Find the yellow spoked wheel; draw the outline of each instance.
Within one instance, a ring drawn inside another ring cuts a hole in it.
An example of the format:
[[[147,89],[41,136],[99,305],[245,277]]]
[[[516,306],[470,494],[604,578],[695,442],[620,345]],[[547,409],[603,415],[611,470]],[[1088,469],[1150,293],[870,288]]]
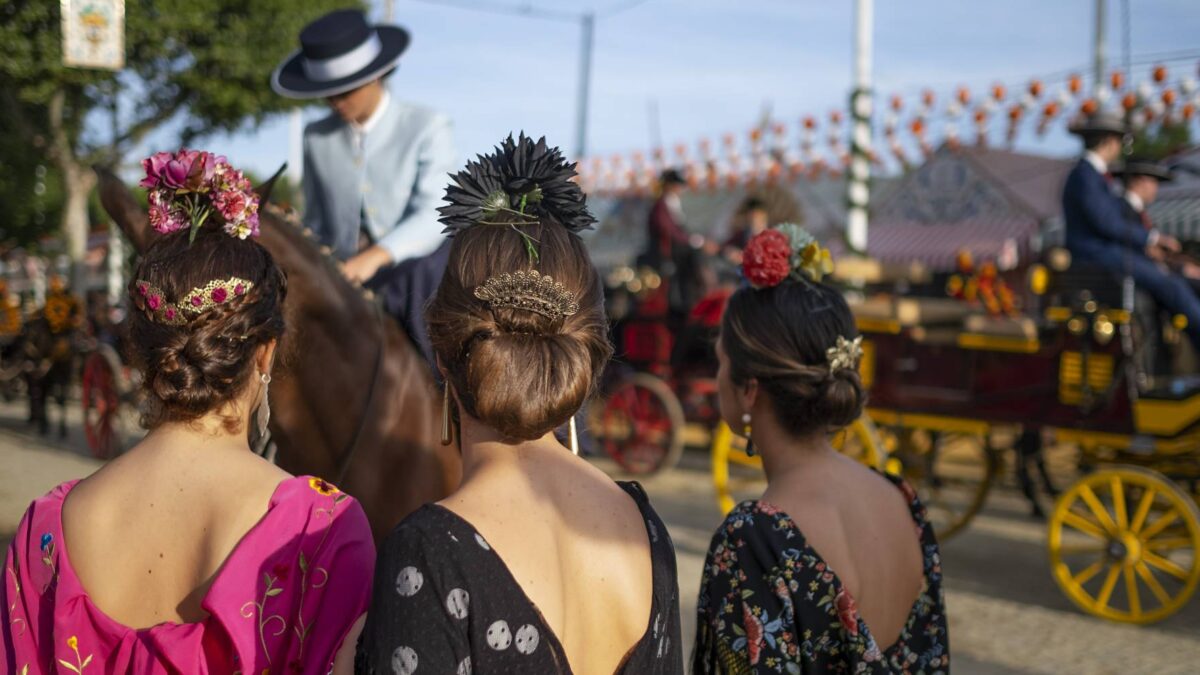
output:
[[[1057,584],[1076,605],[1089,614],[1118,622],[1146,624],[1164,619],[1185,605],[1196,589],[1200,576],[1200,510],[1190,495],[1160,473],[1139,467],[1120,466],[1099,470],[1078,481],[1059,497],[1049,523],[1049,548],[1052,574]]]
[[[761,460],[757,455],[751,456],[746,453],[746,440],[736,434],[722,421],[714,431],[711,449],[711,470],[719,507],[723,513],[728,513],[736,504],[736,494],[745,490],[753,483],[761,483],[763,478]],[[887,466],[887,455],[874,424],[864,415],[845,430],[834,437],[833,444],[838,450],[867,465],[883,471]]]
[[[892,451],[903,467],[902,475],[918,493],[939,541],[944,541],[962,531],[982,508],[998,471],[998,460],[995,453],[991,451],[984,436],[976,433],[932,431],[922,429],[902,428],[885,434],[890,438],[894,438]]]

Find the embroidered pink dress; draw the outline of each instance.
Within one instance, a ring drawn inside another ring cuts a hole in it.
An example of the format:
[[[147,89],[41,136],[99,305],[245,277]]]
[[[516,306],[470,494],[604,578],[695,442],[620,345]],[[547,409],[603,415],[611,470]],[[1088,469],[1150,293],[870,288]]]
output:
[[[368,609],[376,550],[367,521],[359,503],[325,481],[307,476],[284,480],[274,492],[266,514],[240,541],[216,576],[201,605],[209,617],[188,625],[168,622],[136,631],[111,619],[92,603],[72,568],[63,541],[61,518],[62,502],[77,482],[64,483],[33,503],[21,521],[5,559],[4,585],[0,586],[0,672],[21,675],[73,673],[77,675],[175,673],[191,675],[220,674],[328,673],[333,659],[354,621]]]

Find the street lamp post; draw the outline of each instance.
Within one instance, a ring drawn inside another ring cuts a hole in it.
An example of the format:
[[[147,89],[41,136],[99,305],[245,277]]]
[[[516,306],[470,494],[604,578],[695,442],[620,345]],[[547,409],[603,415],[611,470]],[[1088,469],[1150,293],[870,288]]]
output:
[[[867,249],[868,227],[872,99],[871,80],[873,0],[856,0],[855,8],[854,71],[854,85],[850,99],[852,122],[851,150],[846,192],[848,210],[846,237],[849,248],[853,251],[865,254]]]

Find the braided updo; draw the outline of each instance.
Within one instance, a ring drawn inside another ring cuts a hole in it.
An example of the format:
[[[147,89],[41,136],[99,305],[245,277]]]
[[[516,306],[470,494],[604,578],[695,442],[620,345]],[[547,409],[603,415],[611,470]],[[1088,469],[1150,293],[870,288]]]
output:
[[[739,386],[754,378],[767,394],[781,426],[795,437],[832,432],[851,424],[862,412],[866,395],[859,373],[854,367],[831,371],[825,351],[835,345],[839,336],[851,339],[858,335],[853,316],[842,295],[835,289],[820,283],[789,282],[765,289],[742,288],[731,296],[722,321],[721,344],[729,360],[731,380]]]
[[[130,307],[127,348],[129,360],[142,372],[145,403],[141,424],[150,429],[167,422],[193,421],[228,404],[244,392],[254,368],[254,359],[259,347],[281,337],[284,331],[283,303],[287,292],[286,278],[268,251],[252,239],[236,239],[213,227],[201,228],[189,246],[187,229],[160,237],[142,256],[128,290],[133,298],[137,282],[145,282],[163,292],[166,302],[176,302],[195,288],[204,286],[211,281],[236,277],[251,282],[249,291],[193,318],[185,325],[170,325],[155,320],[152,310]],[[238,421],[232,418],[224,422],[229,432],[237,431]]]

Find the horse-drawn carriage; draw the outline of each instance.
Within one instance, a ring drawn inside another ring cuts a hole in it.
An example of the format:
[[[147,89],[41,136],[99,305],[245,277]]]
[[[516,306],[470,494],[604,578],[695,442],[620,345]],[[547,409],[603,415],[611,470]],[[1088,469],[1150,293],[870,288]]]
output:
[[[871,393],[867,412],[875,431],[852,434],[864,444],[877,443],[922,495],[943,540],[963,529],[983,506],[1011,447],[1021,485],[1037,508],[1029,468],[1035,468],[1057,500],[1048,517],[1048,549],[1053,577],[1065,594],[1085,612],[1118,622],[1151,623],[1171,615],[1188,601],[1200,579],[1200,378],[1154,372],[1178,327],[1178,318],[1157,326],[1158,315],[1136,302],[1132,282],[1113,278],[1099,271],[1072,267],[1065,251],[1056,251],[1030,270],[1028,310],[999,317],[952,298],[860,294],[852,306],[865,341],[861,373]],[[736,449],[730,433],[722,432],[714,440],[714,477],[723,508],[728,506],[730,464],[755,464]],[[1043,447],[1070,453],[1074,481],[1059,493],[1045,471]]]

